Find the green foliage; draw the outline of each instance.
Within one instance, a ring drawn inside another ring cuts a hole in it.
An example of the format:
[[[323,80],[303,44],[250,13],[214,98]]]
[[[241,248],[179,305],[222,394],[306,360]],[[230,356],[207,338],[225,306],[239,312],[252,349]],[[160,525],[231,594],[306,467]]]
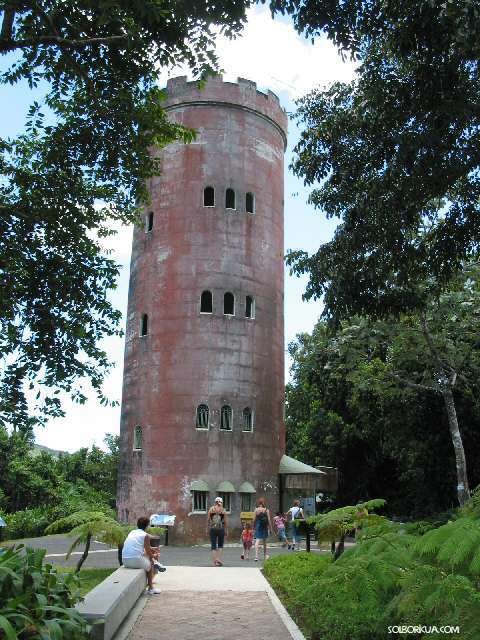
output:
[[[2,636],[8,640],[15,640],[28,637],[34,640],[75,640],[87,637],[87,627],[85,622],[72,606],[80,599],[78,579],[72,575],[63,575],[49,564],[43,564],[44,550],[25,549],[21,546],[0,550],[0,625]]]
[[[99,511],[81,511],[59,519],[49,525],[45,530],[45,535],[67,532],[72,530],[73,528],[96,521],[101,521],[105,519],[105,514]]]
[[[54,518],[55,513],[55,509],[42,506],[40,507],[35,507],[17,511],[12,514],[5,514],[5,520],[7,524],[5,533],[5,537],[12,540],[22,538],[34,537],[43,535],[44,530]]]
[[[84,568],[80,574],[76,574],[73,568],[67,568],[63,567],[58,569],[60,574],[69,574],[73,573],[78,578],[79,589],[80,595],[83,597],[90,591],[108,577],[116,569],[110,568]]]
[[[471,640],[477,637],[480,606],[479,577],[480,573],[479,550],[480,521],[463,515],[461,510],[457,519],[419,536],[406,533],[404,527],[383,521],[364,528],[355,546],[345,551],[336,562],[326,562],[320,574],[312,564],[305,564],[295,556],[271,559],[265,565],[265,574],[309,638],[316,639],[327,637],[332,640],[382,640],[388,637],[388,625],[460,625],[461,637]],[[329,518],[335,522],[335,513]],[[420,638],[433,636],[420,634]]]
[[[478,7],[474,0],[420,0],[416,2],[331,2],[271,0],[274,8],[293,14],[297,29],[312,36],[324,32],[359,61],[356,78],[349,84],[337,83],[326,89],[315,89],[300,101],[297,117],[304,130],[295,151],[293,171],[312,187],[309,202],[340,222],[333,239],[311,255],[301,251],[291,252],[286,260],[297,274],[309,273],[306,298],[324,296],[326,316],[337,319],[351,317],[352,313],[385,315],[423,306],[425,289],[417,284],[427,281],[438,293],[466,260],[478,254],[479,168],[478,111],[479,84]]]

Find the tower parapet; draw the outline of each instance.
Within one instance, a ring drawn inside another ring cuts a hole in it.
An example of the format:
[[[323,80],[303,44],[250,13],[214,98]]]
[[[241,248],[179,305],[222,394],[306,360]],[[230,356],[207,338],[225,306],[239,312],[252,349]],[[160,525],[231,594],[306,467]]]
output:
[[[184,105],[207,104],[246,110],[250,110],[259,116],[271,121],[278,129],[283,138],[285,148],[287,143],[288,115],[281,105],[278,96],[270,90],[266,93],[257,89],[257,84],[250,80],[238,77],[237,82],[224,82],[221,75],[210,76],[200,88],[198,81],[188,81],[186,75],[168,80],[166,89],[168,98],[164,105],[169,111],[174,107],[178,108]]]

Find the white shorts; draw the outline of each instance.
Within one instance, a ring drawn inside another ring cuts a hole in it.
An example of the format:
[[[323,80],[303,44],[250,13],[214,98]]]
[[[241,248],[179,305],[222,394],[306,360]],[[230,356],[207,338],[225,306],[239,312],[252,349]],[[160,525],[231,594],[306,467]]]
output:
[[[150,571],[151,565],[150,560],[144,556],[129,558],[123,558],[123,566],[126,568],[139,569],[143,569],[147,572]]]

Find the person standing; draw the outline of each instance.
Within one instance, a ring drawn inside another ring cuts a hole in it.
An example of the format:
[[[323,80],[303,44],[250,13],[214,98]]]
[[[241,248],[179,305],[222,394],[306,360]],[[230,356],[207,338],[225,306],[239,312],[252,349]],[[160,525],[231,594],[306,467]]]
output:
[[[243,552],[241,555],[241,559],[249,560],[250,552],[253,542],[253,531],[251,523],[247,521],[243,530],[242,529],[241,541],[243,548]]]
[[[300,506],[300,501],[297,499],[293,501],[293,505],[287,513],[288,519],[291,523],[292,541],[292,545],[287,548],[294,550],[297,545],[297,551],[301,550],[300,549],[300,538],[299,525],[294,521],[300,519],[304,520],[304,515],[303,510]]]
[[[255,510],[253,524],[255,540],[255,556],[254,560],[258,562],[258,552],[260,544],[263,543],[264,559],[268,559],[267,550],[267,540],[269,532],[272,528],[270,513],[266,506],[264,498],[259,498],[257,502],[257,506]]]
[[[227,528],[228,526],[227,515],[223,507],[223,500],[221,497],[217,497],[214,504],[209,510],[207,516],[206,530],[208,535],[210,536],[213,564],[216,566],[223,566],[221,559],[225,538],[228,534]]]
[[[153,536],[150,536],[145,530],[148,526],[150,521],[148,517],[140,517],[137,522],[137,528],[130,532],[125,540],[122,550],[122,563],[125,568],[144,569],[147,575],[148,589],[147,593],[150,595],[155,595],[161,592],[153,586],[154,572],[154,563],[159,554],[158,550],[151,547],[150,540]]]
[[[291,546],[288,540],[286,533],[286,519],[285,515],[279,511],[273,519],[279,540],[282,542],[282,546],[284,547],[288,545],[289,550]]]

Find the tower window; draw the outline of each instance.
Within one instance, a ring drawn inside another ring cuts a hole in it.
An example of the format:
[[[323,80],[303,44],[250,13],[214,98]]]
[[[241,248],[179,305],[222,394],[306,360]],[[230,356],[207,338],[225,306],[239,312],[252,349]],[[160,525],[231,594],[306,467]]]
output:
[[[255,213],[255,197],[253,193],[247,191],[246,196],[246,212],[249,213]]]
[[[147,336],[148,334],[148,316],[147,314],[143,314],[141,318],[140,335],[141,336]]]
[[[134,429],[134,447],[133,445],[134,450],[142,450],[142,427],[137,425]]]
[[[243,410],[242,416],[243,420],[243,431],[250,432],[252,431],[253,427],[253,416],[251,408],[247,407]]]
[[[209,429],[209,407],[205,404],[201,404],[197,407],[196,416],[196,428],[201,429]]]
[[[227,315],[234,315],[235,311],[235,302],[233,293],[227,291],[224,295],[224,314]]]
[[[245,317],[253,319],[255,316],[255,301],[253,297],[251,296],[246,296]]]
[[[206,290],[201,293],[201,304],[200,313],[213,313],[213,299],[211,291]]]
[[[152,231],[153,227],[153,223],[154,213],[151,211],[150,211],[147,216],[146,221],[146,231],[147,233]]]
[[[221,430],[230,431],[232,430],[232,409],[229,405],[224,405],[221,409],[221,419],[220,428]]]
[[[192,493],[192,510],[195,512],[207,512],[207,506],[208,492],[204,491],[197,491],[193,490]]]
[[[227,209],[236,209],[235,196],[235,192],[233,189],[229,188],[226,190],[226,194],[225,205]]]
[[[225,493],[219,493],[219,497],[221,497],[223,501],[223,507],[226,512],[229,513],[231,512],[231,493],[227,492]]]
[[[214,187],[210,186],[208,186],[204,188],[203,197],[203,206],[206,207],[214,207],[215,205],[215,192]]]
[[[244,512],[249,512],[253,511],[253,495],[249,493],[242,493],[241,496],[241,511]]]

